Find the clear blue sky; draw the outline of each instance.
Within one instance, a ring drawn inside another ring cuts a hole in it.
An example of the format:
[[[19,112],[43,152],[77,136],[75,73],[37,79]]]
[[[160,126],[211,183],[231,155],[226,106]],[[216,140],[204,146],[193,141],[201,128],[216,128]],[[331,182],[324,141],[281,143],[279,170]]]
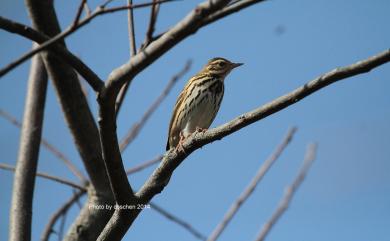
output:
[[[307,143],[314,141],[319,144],[318,157],[288,210],[266,240],[337,241],[389,241],[390,203],[390,63],[367,73],[335,84],[320,91],[285,110],[195,152],[176,170],[168,187],[153,200],[173,213],[190,222],[205,234],[209,234],[255,173],[257,169],[283,137],[289,127],[295,125],[299,128],[293,141],[223,234],[219,240],[252,240],[262,225],[270,216],[283,194],[284,189],[294,178],[300,166]],[[134,80],[118,121],[118,134],[121,138],[158,95],[169,79],[184,66],[185,60],[192,59],[193,65],[190,71],[175,87],[136,140],[124,153],[125,167],[131,167],[164,152],[169,119],[176,98],[187,79],[201,68],[209,58],[220,56],[245,64],[230,75],[225,83],[225,96],[219,113],[212,126],[220,125],[289,91],[334,68],[350,64],[390,48],[390,4],[387,0],[364,1],[304,1],[270,1],[256,5],[204,28],[175,47]],[[119,13],[99,18],[66,40],[69,48],[103,78],[128,59],[128,48],[126,13]],[[149,209],[141,213],[124,240],[197,240],[186,231]],[[73,192],[67,187],[37,178],[34,197],[33,240],[38,239],[49,217]],[[43,136],[65,153],[82,169],[81,162],[65,124],[53,88],[50,83],[46,106]],[[0,107],[22,119],[29,63],[25,63],[0,80]],[[18,151],[19,130],[0,118],[0,161],[14,165]],[[31,44],[23,38],[0,31],[0,67],[31,49]],[[182,18],[196,5],[198,1],[179,1],[162,6],[156,32],[163,31]],[[0,170],[0,240],[7,239],[9,209],[12,187],[12,173]],[[45,149],[40,149],[39,170],[70,179],[76,180],[63,164]],[[0,3],[0,15],[30,24],[22,1],[5,0]],[[66,27],[74,17],[78,1],[55,1],[62,27]],[[140,10],[135,13],[137,45],[143,41],[150,10]],[[137,189],[153,171],[149,169],[130,177],[131,184]],[[66,220],[67,225],[73,220],[79,209],[75,206]],[[95,96],[91,94],[90,101],[96,115]],[[91,1],[91,6],[95,6],[98,1]]]

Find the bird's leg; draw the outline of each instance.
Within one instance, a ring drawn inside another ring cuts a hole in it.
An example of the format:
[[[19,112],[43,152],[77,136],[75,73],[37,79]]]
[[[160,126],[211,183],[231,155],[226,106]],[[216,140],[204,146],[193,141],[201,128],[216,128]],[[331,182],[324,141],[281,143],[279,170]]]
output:
[[[203,133],[207,131],[209,129],[198,127],[196,127],[196,132],[199,132]]]
[[[184,153],[185,153],[185,151],[183,147],[183,144],[185,140],[185,136],[183,134],[181,130],[179,134],[180,138],[179,141],[176,147],[176,150],[181,151]]]

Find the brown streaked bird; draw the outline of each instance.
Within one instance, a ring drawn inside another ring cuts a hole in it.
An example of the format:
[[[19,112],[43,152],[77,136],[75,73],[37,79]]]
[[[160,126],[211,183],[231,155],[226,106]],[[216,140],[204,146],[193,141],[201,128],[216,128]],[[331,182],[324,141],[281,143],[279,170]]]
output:
[[[227,75],[235,68],[242,65],[242,63],[233,63],[226,59],[218,57],[209,60],[202,70],[190,79],[180,94],[176,102],[169,126],[168,138],[166,150],[173,148],[180,147],[183,140],[197,130],[207,130],[216,116],[219,109],[224,93],[224,81]]]

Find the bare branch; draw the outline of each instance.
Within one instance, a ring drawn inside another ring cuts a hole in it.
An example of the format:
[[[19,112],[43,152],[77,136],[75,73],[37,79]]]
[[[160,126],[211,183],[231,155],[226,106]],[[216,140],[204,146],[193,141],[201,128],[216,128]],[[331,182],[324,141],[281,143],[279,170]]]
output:
[[[135,139],[142,128],[150,117],[160,105],[169,93],[177,81],[190,70],[191,62],[189,59],[184,67],[180,72],[173,76],[166,86],[163,91],[144,114],[140,120],[132,126],[123,139],[120,144],[120,151],[123,152],[130,143]]]
[[[65,179],[45,173],[41,172],[36,172],[36,176],[37,176],[50,180],[63,184],[69,186],[73,188],[76,188],[80,190],[86,191],[86,188],[78,184],[71,181]],[[4,163],[0,163],[0,169],[7,170],[15,172],[15,167]]]
[[[136,50],[135,30],[134,23],[133,8],[129,8],[128,11],[128,29],[130,48],[130,56],[134,56],[135,55],[137,51]],[[133,5],[132,0],[127,0],[128,6],[132,6]]]
[[[48,142],[45,138],[41,137],[41,144],[49,151],[55,156],[59,159],[64,162],[64,163],[68,168],[75,176],[79,178],[79,180],[83,183],[87,182],[86,178],[84,176],[70,160],[66,157],[64,153],[63,153],[54,146]],[[21,123],[13,116],[7,112],[1,109],[0,110],[0,116],[12,123],[15,127],[21,128]]]
[[[137,52],[136,48],[135,31],[134,23],[133,10],[134,9],[130,8],[128,10],[128,31],[129,35],[130,53],[130,57],[131,57],[135,56]],[[131,81],[129,81],[122,87],[119,93],[115,104],[116,115],[118,118],[118,115],[125,97],[128,89],[130,85]],[[132,0],[128,0],[128,6],[132,6]]]
[[[151,160],[147,161],[144,162],[138,165],[127,170],[126,173],[128,175],[130,175],[140,171],[150,166],[160,162],[164,156],[160,155],[155,158]]]
[[[96,125],[94,117],[83,93],[76,74],[73,68],[51,51],[43,51],[40,54],[58,95],[58,99],[69,129],[73,137],[75,145],[79,153],[84,165],[91,183],[88,200],[71,226],[65,238],[66,241],[77,240],[81,231],[84,233],[83,238],[90,240],[95,240],[112,215],[113,211],[105,210],[88,209],[88,205],[99,205],[106,204],[113,205],[114,201],[107,175],[105,171],[100,142],[99,132]],[[26,0],[25,3],[33,25],[37,30],[49,36],[57,36],[61,31],[53,4],[53,1],[31,0]],[[64,40],[57,43],[65,47]]]
[[[59,218],[65,214],[66,214],[69,209],[81,196],[85,194],[85,192],[83,191],[79,191],[74,194],[73,194],[71,198],[66,201],[57,211],[53,213],[45,227],[43,232],[41,236],[41,241],[48,241],[51,233],[53,232],[55,223],[56,223]]]
[[[185,229],[193,235],[198,239],[202,240],[206,240],[206,236],[199,231],[194,228],[191,224],[181,219],[170,213],[156,204],[151,202],[150,205],[150,207],[168,219],[173,222],[177,224]]]
[[[63,46],[58,43],[51,47],[49,43],[48,46],[52,50],[59,56],[68,64],[74,68],[91,86],[95,91],[99,92],[102,87],[104,86],[104,82],[83,62],[76,56],[70,52]],[[50,37],[35,30],[27,26],[4,18],[0,16],[0,28],[10,32],[15,33],[36,42],[36,43],[43,44],[47,43],[51,41]],[[9,71],[18,65],[19,61],[15,61],[4,68],[0,70],[0,77],[4,75]],[[32,51],[36,51],[35,49]]]
[[[139,202],[146,205],[154,196],[162,191],[167,184],[167,180],[186,157],[194,151],[207,144],[220,139],[233,133],[247,126],[298,102],[298,101],[327,86],[340,80],[356,75],[368,72],[377,67],[390,61],[390,49],[369,58],[348,66],[336,69],[324,74],[291,92],[272,101],[271,102],[238,117],[227,123],[203,133],[196,132],[191,136],[187,138],[183,145],[184,152],[179,152],[175,150],[171,150],[166,153],[161,163],[137,193],[136,196],[139,197]],[[121,215],[134,218],[140,213],[134,210],[134,213],[122,213]]]
[[[310,144],[307,148],[303,164],[297,176],[293,182],[286,190],[284,196],[278,206],[276,210],[271,217],[263,227],[255,240],[258,241],[263,241],[267,235],[274,225],[287,209],[296,191],[301,184],[305,177],[307,172],[315,158],[317,146],[314,144]]]
[[[224,8],[203,19],[202,26],[207,25],[227,16],[233,13],[235,13],[248,7],[261,2],[265,2],[265,0],[244,0],[240,1],[236,1],[231,3]]]
[[[73,27],[73,28],[77,26],[79,22],[83,9],[86,5],[87,0],[86,2],[86,0],[81,0],[80,4],[77,11],[76,16],[71,26]]]
[[[91,14],[91,11],[88,5],[87,1],[85,1],[84,8],[87,16],[88,18]]]
[[[125,82],[130,81],[140,72],[163,54],[190,35],[195,33],[201,26],[203,19],[220,9],[221,9],[229,3],[229,0],[213,0],[209,1],[206,1],[200,4],[184,18],[168,31],[159,38],[150,44],[127,63],[114,70],[110,75],[106,85],[108,89],[107,94],[116,96]]]
[[[153,4],[153,3],[148,3],[136,4],[132,6],[124,6],[116,7],[105,9],[104,7],[100,6],[89,16],[80,21],[77,26],[73,26],[73,25],[69,27],[64,31],[56,35],[52,38],[43,43],[33,50],[25,54],[16,60],[11,62],[5,67],[0,70],[0,77],[4,75],[33,56],[41,51],[46,49],[52,46],[56,43],[63,40],[63,39],[79,29],[88,23],[93,19],[98,16],[102,15],[116,12],[126,10],[130,8],[140,8],[147,7]],[[101,85],[93,82],[95,91],[100,91]],[[174,1],[177,0],[160,0],[157,2],[162,3]],[[86,80],[89,81],[87,77]]]
[[[291,141],[295,132],[296,132],[296,128],[291,128],[283,140],[275,150],[262,165],[261,165],[256,174],[244,190],[237,199],[231,206],[224,216],[222,220],[216,227],[208,238],[207,241],[213,241],[217,240],[220,235],[224,230],[230,222],[239,209],[254,191],[258,184],[262,179],[276,160],[277,160],[284,150]]]
[[[42,60],[39,55],[32,60],[30,71],[25,106],[18,156],[15,172],[13,185],[12,198],[10,212],[10,240],[18,241],[31,240],[31,229],[32,211],[33,191],[35,187],[35,179],[39,153],[42,130],[44,111],[46,96],[48,76]],[[34,48],[36,47],[34,43]]]
[[[150,17],[149,24],[146,34],[145,40],[143,45],[143,49],[144,48],[152,41],[153,35],[155,29],[155,25],[157,21],[158,11],[159,13],[159,6],[161,5],[154,3],[157,1],[153,0],[153,3],[155,4],[152,5]]]

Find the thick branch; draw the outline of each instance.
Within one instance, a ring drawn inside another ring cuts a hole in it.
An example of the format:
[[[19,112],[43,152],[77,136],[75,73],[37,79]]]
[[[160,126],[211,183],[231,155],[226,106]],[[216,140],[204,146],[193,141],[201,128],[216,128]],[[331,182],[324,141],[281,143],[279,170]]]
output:
[[[136,75],[177,44],[189,36],[197,32],[200,28],[240,10],[262,1],[260,0],[254,0],[240,1],[230,5],[226,5],[231,1],[227,0],[209,0],[211,1],[206,1],[199,5],[193,10],[183,19],[174,26],[171,29],[152,40],[152,42],[127,63],[118,68],[111,73],[108,86],[116,93],[123,84],[128,81],[130,82]]]
[[[133,77],[143,70],[158,58],[188,36],[195,33],[201,26],[203,19],[207,17],[216,11],[222,8],[229,3],[229,0],[209,0],[211,1],[206,1],[200,4],[183,19],[158,39],[152,42],[127,63],[118,68],[111,73],[109,77],[107,86],[109,90],[110,95],[117,95],[119,90],[124,83],[133,79]]]
[[[291,128],[288,132],[286,136],[281,143],[265,162],[261,165],[256,174],[248,185],[229,209],[224,216],[222,220],[213,231],[207,240],[209,241],[213,241],[217,240],[220,235],[224,230],[242,205],[249,197],[253,192],[258,184],[262,179],[276,160],[277,160],[287,146],[291,141],[294,134],[297,128]]]
[[[42,130],[48,76],[40,56],[36,56],[33,60],[31,66],[28,84],[24,115],[21,133],[19,150],[14,179],[10,215],[10,241],[16,241],[31,240],[31,232],[32,206],[36,172],[38,160]]]
[[[196,132],[183,143],[184,152],[179,152],[172,150],[167,153],[159,166],[149,178],[136,195],[138,196],[141,203],[147,203],[151,200],[153,196],[161,192],[167,184],[166,181],[172,174],[172,173],[189,154],[203,146],[216,140],[219,140],[247,126],[281,110],[297,102],[315,92],[331,84],[352,76],[368,72],[372,69],[390,61],[390,49],[367,59],[345,67],[339,68],[324,74],[291,92],[272,101],[254,110],[242,115],[231,121],[214,129],[202,133]],[[139,214],[133,213],[130,218]]]
[[[317,146],[314,143],[308,146],[302,166],[297,176],[291,185],[286,189],[285,194],[278,206],[276,210],[268,221],[263,227],[255,240],[258,241],[263,241],[273,226],[282,215],[287,209],[296,191],[301,184],[305,177],[307,172],[315,158]]]
[[[56,90],[66,121],[72,134],[77,148],[79,152],[89,177],[92,185],[88,204],[96,205],[101,204],[113,204],[112,192],[110,188],[101,153],[98,129],[81,88],[76,74],[70,66],[49,51],[44,51],[40,53],[43,61]],[[76,221],[71,227],[65,240],[95,240],[111,216],[112,211],[105,210],[89,209],[85,205]],[[27,7],[34,26],[39,31],[49,36],[54,36],[61,32],[52,1],[50,0],[26,0]],[[62,46],[65,47],[65,43],[61,42]]]

